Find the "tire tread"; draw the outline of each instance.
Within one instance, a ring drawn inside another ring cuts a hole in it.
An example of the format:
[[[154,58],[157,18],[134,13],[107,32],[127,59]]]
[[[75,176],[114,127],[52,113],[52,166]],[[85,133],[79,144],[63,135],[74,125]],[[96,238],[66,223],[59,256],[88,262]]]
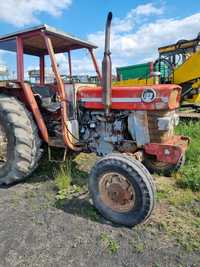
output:
[[[5,177],[0,178],[0,184],[9,184],[20,181],[32,173],[36,167],[41,156],[41,149],[40,151],[41,142],[36,125],[32,116],[23,104],[18,99],[6,95],[0,94],[0,109],[3,113],[10,125],[13,130],[15,140],[14,155],[14,159],[10,170]]]

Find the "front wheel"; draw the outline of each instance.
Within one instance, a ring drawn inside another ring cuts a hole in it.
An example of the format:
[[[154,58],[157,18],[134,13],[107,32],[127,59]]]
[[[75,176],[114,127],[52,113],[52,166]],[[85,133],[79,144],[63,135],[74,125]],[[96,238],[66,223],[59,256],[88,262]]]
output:
[[[151,176],[144,166],[139,162],[126,156],[119,154],[111,154],[98,161],[92,169],[89,180],[89,187],[94,205],[105,218],[114,222],[115,223],[131,227],[145,221],[150,215],[153,209],[155,201],[155,193],[152,178]]]

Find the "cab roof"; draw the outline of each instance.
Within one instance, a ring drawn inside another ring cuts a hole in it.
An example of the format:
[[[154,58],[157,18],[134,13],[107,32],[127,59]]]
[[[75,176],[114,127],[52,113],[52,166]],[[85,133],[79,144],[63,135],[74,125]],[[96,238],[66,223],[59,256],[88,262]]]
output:
[[[161,47],[158,48],[159,53],[162,54],[176,51],[178,49],[192,49],[198,45],[200,41],[200,36],[197,37],[197,38],[189,40],[180,40],[177,42],[173,44]]]
[[[92,49],[97,48],[97,46],[87,41],[78,38],[74,36],[56,29],[45,24],[41,25],[35,27],[29,28],[22,31],[18,31],[13,33],[0,36],[0,49],[11,51],[16,51],[16,47],[12,45],[9,46],[9,42],[5,42],[7,41],[13,40],[19,36],[23,38],[24,49],[24,53],[27,54],[39,56],[48,54],[43,37],[41,36],[41,32],[43,32],[50,37],[52,42],[55,53],[61,53],[76,49],[85,48]],[[8,44],[6,47],[6,43]]]

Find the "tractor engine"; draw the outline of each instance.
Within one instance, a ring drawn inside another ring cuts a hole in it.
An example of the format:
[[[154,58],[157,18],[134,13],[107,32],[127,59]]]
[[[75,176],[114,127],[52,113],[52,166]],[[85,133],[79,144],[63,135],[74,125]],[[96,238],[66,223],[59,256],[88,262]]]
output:
[[[87,148],[89,152],[95,152],[100,156],[104,156],[115,151],[130,153],[134,153],[135,151],[143,146],[152,142],[161,143],[170,139],[174,134],[174,128],[178,123],[178,117],[175,111],[148,112],[144,111],[120,111],[122,112],[111,111],[109,120],[106,120],[103,111],[96,111],[84,110],[79,113],[80,131],[80,140],[87,144]]]
[[[128,131],[127,125],[128,117],[128,112],[116,112],[118,113],[112,112],[109,122],[105,118],[104,111],[84,111],[80,113],[80,139],[87,143],[88,151],[97,153],[99,156],[103,156],[115,150],[123,149],[122,145],[129,136]]]

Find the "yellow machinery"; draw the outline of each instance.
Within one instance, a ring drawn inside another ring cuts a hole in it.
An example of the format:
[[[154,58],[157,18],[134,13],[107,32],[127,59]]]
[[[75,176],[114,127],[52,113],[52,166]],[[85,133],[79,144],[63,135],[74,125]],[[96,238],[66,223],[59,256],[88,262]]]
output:
[[[120,80],[114,83],[114,85],[126,86],[131,85],[151,85],[157,83],[171,83],[178,84],[182,86],[182,102],[186,105],[197,107],[200,105],[200,35],[198,35],[197,38],[190,40],[181,40],[174,44],[158,48],[159,57],[154,63],[153,72],[148,75],[148,78],[144,77],[134,77],[134,79],[130,78],[126,80]]]

